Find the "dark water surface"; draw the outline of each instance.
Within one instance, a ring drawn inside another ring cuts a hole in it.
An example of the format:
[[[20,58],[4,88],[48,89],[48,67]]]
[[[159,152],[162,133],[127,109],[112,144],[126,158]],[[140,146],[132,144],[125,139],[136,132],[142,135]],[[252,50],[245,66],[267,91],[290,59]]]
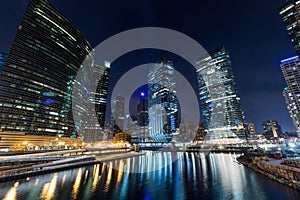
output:
[[[4,182],[0,183],[0,199],[18,200],[53,199],[61,200],[74,199],[156,199],[219,199],[238,199],[261,200],[268,199],[272,200],[283,199],[300,199],[300,193],[295,190],[271,180],[237,163],[235,154],[209,154],[208,156],[198,153],[178,153],[174,156],[179,156],[179,159],[172,163],[173,153],[150,153],[144,156],[129,158],[124,160],[84,167],[53,173],[31,177],[14,181]],[[143,172],[145,173],[128,173],[136,167],[135,171]],[[160,170],[153,170],[159,165]]]

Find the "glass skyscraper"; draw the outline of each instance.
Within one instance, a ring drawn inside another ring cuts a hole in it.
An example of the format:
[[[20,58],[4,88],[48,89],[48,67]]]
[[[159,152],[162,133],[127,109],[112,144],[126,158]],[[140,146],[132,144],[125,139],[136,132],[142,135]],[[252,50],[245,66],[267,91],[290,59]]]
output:
[[[283,95],[291,118],[298,134],[300,137],[300,105],[299,101],[300,91],[300,86],[299,88],[300,82],[299,74],[300,66],[300,61],[298,56],[295,56],[282,60],[281,61],[280,66],[284,77],[287,84],[283,91]],[[293,45],[298,55],[300,54],[300,13],[299,15],[300,9],[300,0],[292,0],[287,2],[279,8],[279,13],[282,19],[284,25],[290,38]]]
[[[6,62],[2,70],[0,77],[0,105],[1,109],[0,120],[0,128],[4,130],[17,131],[23,131],[30,134],[43,135],[49,135],[76,136],[71,108],[72,94],[72,89],[77,72],[83,61],[92,49],[88,41],[78,29],[66,18],[60,13],[46,0],[29,0],[27,8],[20,24]]]
[[[95,108],[98,121],[101,128],[104,128],[105,124],[106,109],[107,105],[108,91],[109,78],[110,70],[110,66],[107,62],[104,66],[100,65],[97,65],[95,69],[95,71],[96,69],[98,74],[101,74],[101,78],[100,76],[99,79],[96,90],[96,93],[94,94],[95,98]]]
[[[293,45],[297,53],[300,54],[300,0],[293,0],[289,1],[281,7],[279,9],[279,13],[283,21],[283,23],[287,31]]]
[[[207,140],[236,137],[237,124],[244,122],[244,114],[240,105],[240,98],[238,95],[237,89],[232,70],[230,56],[223,46],[210,52],[209,55],[200,58],[196,61],[198,80],[198,88],[200,100],[201,120],[205,128],[208,132],[206,136]]]
[[[282,60],[280,66],[284,77],[288,86],[283,91],[283,96],[284,96],[288,111],[295,127],[296,127],[297,132],[300,133],[300,61],[298,56],[297,56]]]
[[[148,104],[149,126],[149,137],[154,141],[158,141],[167,142],[171,140],[171,134],[176,132],[179,127],[179,120],[178,111],[179,107],[178,102],[176,96],[176,89],[175,74],[174,69],[173,62],[166,57],[162,57],[155,65],[150,71],[148,75]]]

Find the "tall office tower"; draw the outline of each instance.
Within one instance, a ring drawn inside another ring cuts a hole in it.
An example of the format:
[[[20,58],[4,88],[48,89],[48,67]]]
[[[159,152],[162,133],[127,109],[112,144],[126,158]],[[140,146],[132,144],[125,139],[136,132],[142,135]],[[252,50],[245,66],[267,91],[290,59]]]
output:
[[[171,134],[175,132],[179,127],[179,120],[178,111],[179,105],[176,96],[176,91],[175,74],[173,64],[173,62],[166,57],[162,57],[155,65],[150,71],[148,75],[148,103],[149,125],[149,135],[152,139],[153,141],[157,135],[160,139],[162,134],[167,141],[171,141]]]
[[[136,137],[139,142],[144,142],[147,140],[145,139],[149,137],[149,130],[148,126],[149,122],[148,115],[148,98],[146,92],[140,92],[140,100],[137,106],[137,132]]]
[[[198,80],[198,88],[200,100],[201,120],[204,124],[205,128],[208,132],[205,139],[209,140],[232,137],[236,137],[237,124],[244,122],[244,114],[240,105],[240,98],[239,98],[236,85],[232,71],[230,57],[224,47],[220,47],[215,50],[210,52],[209,55],[200,58],[196,61]]]
[[[88,91],[88,102],[85,97],[81,103],[85,108],[94,109],[87,113],[87,118],[84,122],[83,126],[80,131],[82,134],[85,142],[89,142],[102,141],[107,138],[107,137],[104,131],[105,127],[105,120],[107,103],[108,91],[110,64],[106,60],[104,65],[94,64],[94,62],[91,66],[91,72],[93,73],[93,77],[97,78],[97,81],[87,81],[90,88],[95,88],[95,91]],[[94,104],[92,106],[84,106],[88,103]],[[92,117],[98,120],[90,120]],[[86,88],[80,88],[85,89]]]
[[[264,136],[268,139],[270,139],[282,137],[282,131],[281,127],[277,121],[273,120],[267,120],[263,122]]]
[[[124,126],[125,110],[125,98],[121,96],[117,96],[113,101],[112,108],[112,115],[111,120],[112,130],[113,136],[118,133],[123,131],[124,130]]]
[[[6,62],[2,70],[0,77],[0,104],[1,108],[0,119],[0,128],[4,130],[17,131],[23,131],[30,134],[43,135],[49,135],[76,136],[71,108],[72,90],[77,72],[83,61],[89,53],[91,49],[90,44],[79,30],[66,18],[60,13],[46,0],[29,0],[27,8],[20,24]]]
[[[281,61],[281,65],[280,65],[283,75],[288,86],[283,91],[283,96],[285,97],[285,101],[291,118],[296,129],[300,137],[300,61],[298,57],[299,56],[295,56]]]
[[[297,53],[300,54],[300,0],[291,0],[286,3],[281,7],[279,9],[279,13],[283,21],[283,23],[287,31],[293,45]]]
[[[0,73],[1,73],[2,68],[7,59],[7,55],[8,54],[0,53]]]
[[[110,64],[106,62],[104,66],[98,65],[96,67],[97,73],[101,75],[98,82],[95,95],[95,106],[97,118],[99,122],[100,127],[104,128],[105,122],[106,111],[108,94],[109,75],[110,73]]]

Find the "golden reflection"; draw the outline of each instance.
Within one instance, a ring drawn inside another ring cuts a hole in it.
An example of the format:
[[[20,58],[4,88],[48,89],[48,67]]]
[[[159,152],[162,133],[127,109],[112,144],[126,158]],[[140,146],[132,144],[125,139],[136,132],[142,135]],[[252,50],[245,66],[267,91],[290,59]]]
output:
[[[61,185],[63,186],[65,182],[66,178],[66,174],[65,173],[62,180],[62,184]]]
[[[121,181],[123,176],[124,170],[124,163],[121,159],[118,172],[117,180],[117,184],[120,184]]]
[[[72,198],[75,199],[77,198],[78,191],[80,186],[82,175],[82,168],[79,168],[78,172],[77,173],[76,178],[74,183],[72,192],[71,195],[72,193]]]
[[[89,171],[87,170],[86,169],[85,174],[84,183],[86,183],[88,176]]]
[[[126,165],[127,169],[127,178],[129,176],[130,168],[130,158],[127,158],[126,164],[127,166]]]
[[[96,188],[98,184],[100,178],[99,175],[100,166],[98,163],[95,168],[94,166],[94,174],[93,172],[94,177],[92,185],[92,190],[93,192]]]
[[[110,186],[112,175],[112,165],[113,167],[112,162],[109,163],[111,164],[107,167],[109,167],[109,171],[107,177],[106,184],[106,188],[108,188],[109,184]]]
[[[17,198],[16,199],[17,192],[17,188],[19,184],[19,182],[16,182],[12,188],[8,191],[3,199],[4,200],[16,200]]]
[[[54,197],[57,183],[58,175],[59,174],[55,173],[52,179],[49,183],[44,184],[41,194],[41,199],[50,200]]]

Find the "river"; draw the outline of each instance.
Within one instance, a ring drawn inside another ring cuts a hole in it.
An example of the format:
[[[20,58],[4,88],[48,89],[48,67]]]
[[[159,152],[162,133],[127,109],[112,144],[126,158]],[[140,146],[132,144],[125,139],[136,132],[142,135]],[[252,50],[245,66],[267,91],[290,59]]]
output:
[[[13,181],[9,181],[0,183],[0,199],[15,200],[33,200],[42,199],[46,200],[55,199],[59,200],[76,199],[84,200],[93,199],[140,199],[149,200],[153,199],[157,200],[178,199],[234,199],[238,200],[243,199],[271,200],[284,199],[300,199],[300,193],[293,189],[276,182],[262,175],[256,173],[240,164],[236,160],[237,154],[213,154],[205,155],[201,153],[177,153],[175,157],[179,159],[173,160],[174,154],[166,152],[163,153],[153,152],[143,156],[125,159],[123,160],[89,166],[31,177]]]

